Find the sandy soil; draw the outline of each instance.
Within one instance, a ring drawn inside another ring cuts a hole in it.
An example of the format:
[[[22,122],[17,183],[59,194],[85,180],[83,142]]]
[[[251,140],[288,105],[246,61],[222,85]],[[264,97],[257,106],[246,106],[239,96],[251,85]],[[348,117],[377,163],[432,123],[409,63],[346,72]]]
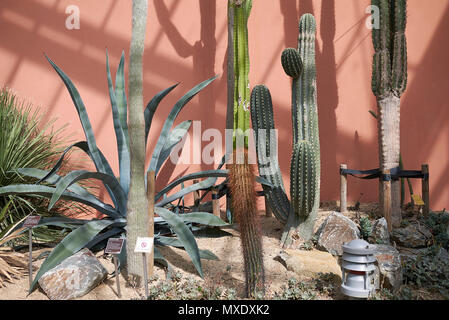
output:
[[[241,252],[239,233],[235,228],[230,227],[222,229],[230,234],[229,236],[214,238],[197,238],[199,248],[209,250],[219,257],[220,261],[202,260],[204,275],[204,281],[236,289],[238,297],[242,297],[244,293],[244,283],[243,260]],[[263,234],[264,260],[266,279],[266,290],[269,295],[280,289],[292,277],[299,278],[296,274],[287,270],[282,264],[274,259],[281,250],[279,243],[282,231],[282,225],[273,217],[267,217],[261,211],[261,219]],[[48,300],[47,296],[39,289],[35,290],[31,295],[27,296],[29,281],[27,276],[0,289],[0,300]],[[170,247],[161,248],[162,253],[173,267],[185,277],[191,277],[202,281],[197,273],[186,252],[183,250]],[[79,300],[114,300],[119,299],[117,296],[115,278],[108,276],[106,280]],[[144,295],[144,289],[132,287],[120,275],[120,282],[122,294],[121,299],[127,300],[132,299],[141,299]],[[110,274],[115,269],[110,259],[102,256],[102,251],[96,255]],[[320,210],[316,228],[320,226],[322,221],[330,214],[329,208]],[[155,275],[160,279],[166,279],[166,271],[161,267],[155,266]],[[43,259],[34,262],[35,267],[39,267]],[[42,249],[38,251],[44,251],[50,249]],[[36,252],[35,257],[40,253]]]

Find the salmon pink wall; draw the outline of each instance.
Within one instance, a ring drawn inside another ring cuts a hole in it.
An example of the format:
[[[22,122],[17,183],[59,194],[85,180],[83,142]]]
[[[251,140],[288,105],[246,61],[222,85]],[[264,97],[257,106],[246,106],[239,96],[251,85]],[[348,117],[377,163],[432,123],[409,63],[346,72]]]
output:
[[[317,76],[322,168],[321,200],[339,200],[339,163],[347,163],[350,168],[368,169],[378,167],[376,122],[368,112],[376,103],[370,87],[372,53],[371,32],[365,25],[369,0],[314,1],[310,0],[253,0],[253,8],[249,22],[250,63],[250,86],[263,83],[270,88],[275,108],[275,118],[280,140],[280,163],[287,189],[289,185],[289,166],[291,147],[290,80],[282,71],[280,56],[283,49],[297,45],[297,22],[302,13],[312,12],[317,20]],[[44,51],[69,75],[78,88],[87,107],[98,143],[107,158],[112,160],[114,170],[118,170],[115,142],[105,74],[105,47],[109,50],[111,65],[114,73],[123,49],[128,58],[131,29],[131,0],[1,0],[0,5],[0,84],[13,88],[19,95],[44,108],[47,118],[58,117],[58,126],[69,122],[69,130],[79,139],[84,139],[76,111],[64,86],[43,56]],[[182,83],[166,100],[156,116],[151,134],[156,135],[174,102],[195,84],[216,74],[221,76],[197,97],[181,112],[177,123],[189,119],[202,121],[202,130],[209,128],[224,130],[226,110],[226,61],[227,35],[226,0],[150,0],[144,63],[144,95],[146,103],[156,92],[177,82]],[[430,164],[431,207],[435,210],[449,208],[449,76],[449,44],[447,34],[449,30],[449,0],[409,0],[407,34],[408,46],[408,87],[402,98],[401,113],[401,148],[406,169],[419,169],[422,163]],[[362,202],[377,201],[377,181],[362,181],[350,178],[349,200],[356,201],[363,192]],[[68,16],[65,12],[68,5],[77,5],[80,10],[80,30],[69,30],[64,26]],[[171,177],[212,167],[204,164],[179,165]],[[158,182],[160,188],[170,177],[167,169]],[[414,182],[415,189],[420,190],[419,180]],[[150,143],[150,149],[156,144],[154,138]]]

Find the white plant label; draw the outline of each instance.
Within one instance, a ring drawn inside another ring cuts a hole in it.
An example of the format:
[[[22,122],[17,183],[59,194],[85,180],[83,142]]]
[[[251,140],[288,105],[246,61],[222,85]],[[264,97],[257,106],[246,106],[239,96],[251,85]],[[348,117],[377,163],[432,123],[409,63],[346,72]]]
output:
[[[152,237],[138,237],[136,243],[135,249],[134,252],[149,253],[151,253],[153,248],[154,240],[154,238]]]

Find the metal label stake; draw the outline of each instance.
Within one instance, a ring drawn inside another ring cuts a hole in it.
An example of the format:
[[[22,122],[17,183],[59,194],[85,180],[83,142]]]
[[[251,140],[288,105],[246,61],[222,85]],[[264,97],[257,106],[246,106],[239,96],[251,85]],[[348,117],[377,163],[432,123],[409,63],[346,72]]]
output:
[[[28,229],[29,237],[29,282],[30,288],[31,288],[33,281],[33,275],[32,260],[33,262],[32,253],[32,228],[38,225],[41,217],[39,216],[28,216],[25,221],[23,225],[24,228],[30,228]]]
[[[153,249],[154,239],[153,237],[138,237],[136,243],[135,249],[134,252],[137,253],[142,253],[143,263],[143,268],[145,291],[146,298],[148,298],[149,294],[148,285],[148,279],[147,258],[147,253],[151,253]]]
[[[116,281],[117,289],[117,295],[120,299],[121,297],[121,293],[119,277],[118,268],[118,255],[121,253],[123,245],[125,239],[121,238],[109,238],[108,241],[107,245],[105,249],[105,254],[111,254],[113,255],[113,259],[115,270]]]

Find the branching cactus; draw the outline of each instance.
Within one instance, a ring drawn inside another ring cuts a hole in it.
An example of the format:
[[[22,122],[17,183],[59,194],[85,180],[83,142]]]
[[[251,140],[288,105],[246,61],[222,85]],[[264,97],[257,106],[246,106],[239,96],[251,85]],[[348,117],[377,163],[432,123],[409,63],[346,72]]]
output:
[[[407,85],[407,54],[405,33],[406,21],[406,0],[372,0],[372,5],[379,7],[380,17],[379,29],[373,28],[372,37],[375,52],[373,57],[372,80],[372,90],[377,99],[378,108],[380,117],[378,124],[379,156],[380,168],[384,170],[398,167],[400,159],[400,98]],[[391,192],[392,223],[394,227],[399,227],[401,222],[400,191],[400,181],[392,181]],[[380,208],[383,208],[383,191],[380,184],[379,193]]]
[[[251,99],[251,113],[252,123],[256,136],[256,147],[258,158],[259,172],[261,176],[269,180],[275,187],[270,189],[265,189],[266,198],[275,216],[282,222],[286,224],[281,241],[284,247],[289,247],[295,244],[293,240],[306,241],[312,237],[319,204],[320,178],[320,149],[318,123],[316,78],[315,53],[315,43],[316,23],[312,14],[306,14],[301,17],[299,24],[299,30],[298,49],[289,48],[284,50],[281,57],[282,65],[286,74],[292,77],[292,96],[293,146],[290,177],[290,202],[286,195],[277,158],[272,154],[272,150],[277,150],[276,139],[273,131],[274,127],[273,110],[270,92],[265,86],[261,85],[255,87],[252,92]]]

